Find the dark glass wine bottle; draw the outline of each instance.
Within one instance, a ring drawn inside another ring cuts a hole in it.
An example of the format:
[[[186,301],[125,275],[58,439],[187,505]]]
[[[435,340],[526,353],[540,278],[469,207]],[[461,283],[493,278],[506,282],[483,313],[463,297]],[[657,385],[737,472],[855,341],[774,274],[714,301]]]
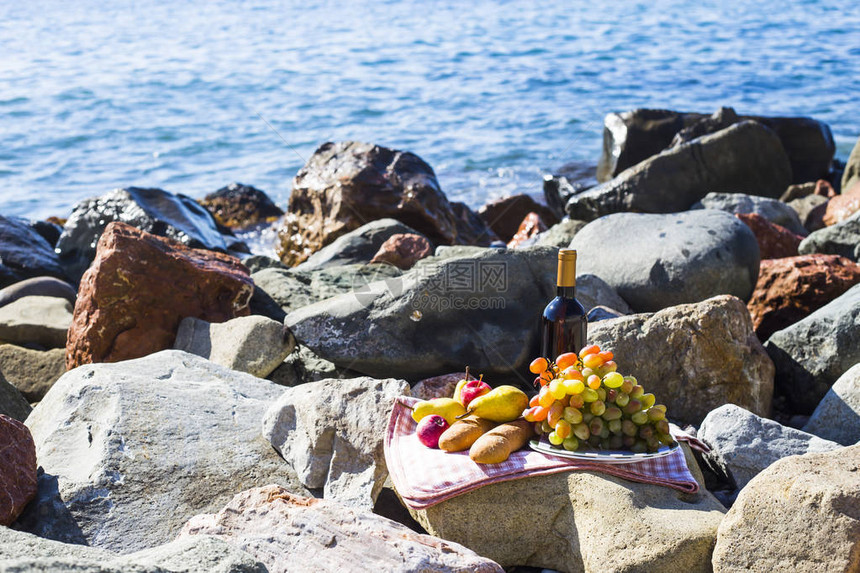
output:
[[[541,321],[541,355],[551,361],[561,354],[567,352],[579,352],[586,342],[587,332],[587,321],[585,309],[580,302],[576,300],[576,250],[560,249],[558,256],[557,295],[544,309]]]

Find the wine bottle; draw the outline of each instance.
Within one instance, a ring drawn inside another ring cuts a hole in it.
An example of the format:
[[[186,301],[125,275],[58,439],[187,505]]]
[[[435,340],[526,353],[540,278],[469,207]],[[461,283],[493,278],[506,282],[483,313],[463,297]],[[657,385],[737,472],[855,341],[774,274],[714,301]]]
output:
[[[576,250],[560,249],[558,255],[557,295],[544,309],[541,321],[541,355],[551,361],[561,354],[567,352],[579,352],[586,342],[587,332],[587,319],[585,309],[576,298]]]

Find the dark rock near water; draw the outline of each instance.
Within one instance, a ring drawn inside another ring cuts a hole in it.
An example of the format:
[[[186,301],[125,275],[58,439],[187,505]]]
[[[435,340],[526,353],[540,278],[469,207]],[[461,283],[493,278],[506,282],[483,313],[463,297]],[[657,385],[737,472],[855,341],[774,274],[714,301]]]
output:
[[[23,219],[0,216],[0,289],[26,279],[41,276],[48,276],[65,279],[65,273],[59,262],[52,246]]]
[[[594,307],[588,312],[587,317],[588,322],[591,323],[597,322],[603,320],[607,320],[624,316],[624,314],[616,310],[605,306],[599,305]]]
[[[796,256],[803,237],[777,224],[772,223],[762,216],[755,213],[740,213],[735,216],[749,227],[755,236],[759,247],[760,259],[765,260]]]
[[[801,242],[798,251],[802,254],[824,253],[842,256],[860,262],[860,211],[850,217],[832,226],[822,228],[813,232]]]
[[[768,339],[765,346],[776,367],[776,385],[797,413],[811,413],[837,379],[860,360],[860,284],[854,286],[837,298],[791,326],[776,332]]]
[[[420,235],[408,233],[393,235],[386,240],[371,260],[370,263],[387,263],[406,271],[411,268],[420,260],[433,254],[432,246],[427,239]]]
[[[620,297],[613,287],[601,278],[595,275],[589,274],[581,274],[577,275],[576,296],[577,300],[583,305],[584,309],[588,312],[595,308],[603,306],[613,310],[623,315],[632,313],[632,310],[625,300]]]
[[[547,226],[551,226],[559,222],[559,216],[551,209],[538,203],[530,195],[520,194],[496,200],[485,205],[478,210],[478,214],[500,239],[506,242],[510,241],[518,231],[525,217],[533,212],[537,214]]]
[[[788,258],[765,260],[761,262],[757,284],[748,305],[756,332],[761,340],[767,340],[774,332],[784,329],[801,320],[843,294],[854,285],[860,283],[860,266],[846,258],[833,255],[802,255]]]
[[[678,146],[696,139],[705,135],[711,134],[726,128],[740,121],[739,117],[733,108],[727,107],[722,107],[712,115],[699,120],[692,124],[680,130],[675,136],[669,146],[672,147]]]
[[[280,385],[290,387],[326,379],[344,379],[360,377],[361,373],[344,368],[339,368],[333,363],[320,357],[307,347],[297,344],[292,353],[286,357],[282,363],[266,378]]]
[[[596,275],[608,283],[636,312],[653,311],[678,304],[698,302],[719,294],[732,294],[744,300],[748,299],[755,285],[759,266],[758,246],[755,237],[748,227],[736,218],[722,211],[699,210],[665,215],[619,213],[591,222],[576,235],[569,246],[579,252],[577,265],[579,273]]]
[[[52,246],[50,247],[55,247],[61,235],[63,228],[61,225],[51,221],[31,221],[30,226]]]
[[[731,108],[723,108],[712,116],[665,110],[639,109],[626,112],[608,114],[604,121],[603,151],[598,168],[598,180],[602,182],[608,181],[625,170],[664,150],[671,145],[675,136],[684,130],[678,140],[688,140],[692,137],[714,132],[727,124],[753,120],[769,128],[778,136],[791,164],[792,182],[801,183],[827,177],[835,150],[835,145],[830,128],[824,123],[810,118],[794,117],[736,116]]]
[[[416,155],[366,143],[352,142],[328,143],[320,147],[296,176],[286,216],[279,232],[278,255],[287,266],[293,266],[304,261],[312,254],[341,236],[371,221],[384,218],[393,218],[407,225],[437,244],[470,244],[487,245],[496,237],[483,221],[463,204],[449,202],[440,187],[432,168]]]
[[[65,226],[57,245],[60,261],[72,279],[77,282],[94,258],[98,240],[107,225],[113,221],[120,221],[146,232],[172,239],[190,247],[226,251],[240,242],[234,237],[226,236],[220,232],[212,215],[192,198],[180,194],[176,195],[159,189],[130,187],[125,189],[118,189],[100,197],[84,200],[76,205]]]
[[[738,193],[709,193],[698,202],[691,206],[691,209],[700,209],[704,208],[722,210],[734,214],[757,214],[771,222],[786,228],[794,233],[805,236],[809,233],[803,226],[796,211],[780,200],[757,196]]]
[[[466,364],[495,382],[525,380],[526,366],[536,353],[539,335],[537,317],[555,293],[557,258],[556,249],[540,248],[515,250],[485,249],[446,258],[433,257],[422,260],[414,269],[395,279],[372,283],[361,291],[342,295],[291,312],[285,320],[300,342],[308,346],[320,356],[337,364],[375,377],[400,377],[412,381],[460,370]]]
[[[39,476],[39,493],[18,521],[19,529],[67,543],[81,543],[122,553],[142,550],[173,540],[186,521],[194,515],[222,507],[237,491],[277,482],[295,493],[309,495],[292,470],[260,434],[260,422],[269,405],[284,392],[281,386],[213,364],[205,359],[170,349],[123,363],[86,365],[69,372],[58,381],[26,421],[36,444],[37,458],[45,473]]]
[[[112,222],[104,231],[99,240],[95,261],[82,279],[72,325],[68,331],[67,364],[68,369],[91,362],[115,362],[139,357],[172,347],[180,321],[186,317],[195,317],[211,322],[220,322],[248,314],[248,305],[253,292],[253,283],[244,267],[235,257],[211,251],[191,248],[181,243],[144,232],[124,223]]]
[[[265,192],[250,186],[237,183],[232,183],[227,186],[207,195],[198,203],[211,213],[217,223],[231,229],[242,229],[265,223],[272,223],[283,215],[283,211],[275,205]]]
[[[62,298],[68,300],[71,304],[75,303],[77,294],[75,288],[65,281],[52,277],[43,276],[19,281],[0,290],[0,308],[21,298],[29,296],[40,296]]]
[[[35,444],[28,428],[21,422],[13,418],[0,414],[0,527],[11,525],[17,518],[37,492],[37,465]]]
[[[565,208],[572,218],[589,220],[608,214],[623,211],[666,213],[686,210],[710,192],[731,193],[738,192],[777,198],[791,182],[791,167],[778,137],[770,130],[758,123],[746,121],[674,148],[668,149],[637,164],[606,183],[572,197]]]

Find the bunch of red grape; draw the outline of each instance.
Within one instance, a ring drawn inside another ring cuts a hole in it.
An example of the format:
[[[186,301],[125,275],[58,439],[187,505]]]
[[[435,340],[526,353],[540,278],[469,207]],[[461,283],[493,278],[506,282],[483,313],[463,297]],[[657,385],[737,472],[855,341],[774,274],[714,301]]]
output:
[[[665,405],[656,404],[655,394],[647,393],[633,376],[624,376],[618,372],[613,353],[601,350],[597,345],[588,345],[577,354],[572,352],[560,355],[552,362],[543,357],[535,359],[530,365],[530,371],[536,375],[535,384],[540,387],[539,393],[533,397],[523,415],[526,420],[534,423],[537,434],[548,434],[548,440],[554,446],[574,451],[588,447],[609,450],[624,449],[639,453],[655,452],[663,445],[671,445],[674,441],[670,434]]]

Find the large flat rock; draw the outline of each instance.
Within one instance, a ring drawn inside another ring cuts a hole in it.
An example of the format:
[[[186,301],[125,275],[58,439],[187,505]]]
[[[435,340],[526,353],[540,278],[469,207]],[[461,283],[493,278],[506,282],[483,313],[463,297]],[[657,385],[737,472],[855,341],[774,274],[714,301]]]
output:
[[[260,421],[266,410],[284,389],[276,384],[218,366],[202,358],[171,349],[139,359],[113,364],[86,365],[66,373],[52,388],[26,421],[36,442],[37,458],[45,473],[39,477],[39,493],[18,522],[21,528],[44,537],[71,543],[84,543],[123,554],[170,542],[190,516],[221,507],[236,491],[275,482],[297,493],[308,494],[289,465],[283,461],[260,434]]]

